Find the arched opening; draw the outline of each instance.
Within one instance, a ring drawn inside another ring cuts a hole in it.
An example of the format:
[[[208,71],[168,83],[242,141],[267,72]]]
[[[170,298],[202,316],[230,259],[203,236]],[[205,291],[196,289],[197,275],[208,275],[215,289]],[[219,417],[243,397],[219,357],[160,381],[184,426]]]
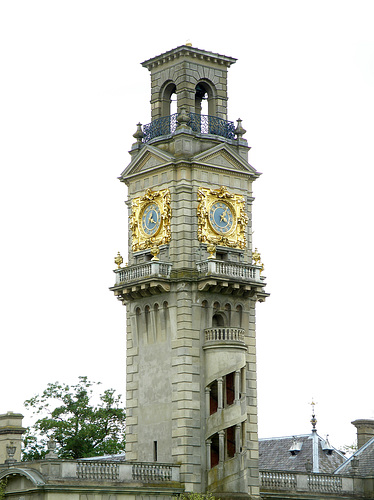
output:
[[[225,306],[225,311],[227,316],[228,322],[228,326],[231,326],[231,306],[228,302]]]
[[[145,308],[144,313],[145,311],[145,325],[147,340],[149,343],[150,337],[149,339],[150,333],[150,307],[147,305]]]
[[[219,314],[214,314],[212,318],[212,327],[224,327],[225,325],[225,320],[223,315],[218,313]]]
[[[238,305],[236,308],[236,317],[237,315],[236,322],[238,327],[242,328],[242,306]]]
[[[161,92],[161,101],[162,105],[161,114],[162,117],[166,117],[177,112],[176,86],[173,82],[167,82]]]
[[[212,83],[204,81],[197,82],[195,89],[195,113],[201,115],[206,115],[215,116],[216,114],[214,92],[214,87]]]

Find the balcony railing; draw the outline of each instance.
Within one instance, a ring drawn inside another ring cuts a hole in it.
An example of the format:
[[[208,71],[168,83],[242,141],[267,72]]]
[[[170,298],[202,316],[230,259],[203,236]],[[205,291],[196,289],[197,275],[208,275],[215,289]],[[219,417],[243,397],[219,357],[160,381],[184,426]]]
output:
[[[189,113],[190,120],[186,123],[193,131],[198,133],[215,135],[229,139],[235,139],[235,127],[234,122],[225,120],[215,116],[207,115],[202,115],[194,113]],[[178,113],[157,119],[148,124],[143,126],[143,130],[144,136],[142,141],[146,143],[155,138],[166,135],[173,134],[176,130],[178,123],[177,119]]]
[[[211,259],[197,263],[197,267],[198,271],[201,275],[206,275],[210,274],[237,278],[245,280],[251,280],[260,282],[261,278],[260,274],[261,268],[260,266],[255,266],[248,264],[240,263],[236,263],[221,261]]]
[[[283,490],[305,492],[311,492],[325,494],[331,494],[352,493],[354,490],[353,477],[323,474],[315,474],[293,473],[277,471],[260,471],[260,486],[261,490]]]
[[[240,328],[230,327],[215,327],[211,328],[205,329],[205,342],[236,341],[244,342],[244,329]]]
[[[155,277],[159,277],[170,278],[172,263],[165,263],[158,261],[152,261],[144,264],[136,265],[114,270],[116,277],[116,285],[137,280],[154,276]]]

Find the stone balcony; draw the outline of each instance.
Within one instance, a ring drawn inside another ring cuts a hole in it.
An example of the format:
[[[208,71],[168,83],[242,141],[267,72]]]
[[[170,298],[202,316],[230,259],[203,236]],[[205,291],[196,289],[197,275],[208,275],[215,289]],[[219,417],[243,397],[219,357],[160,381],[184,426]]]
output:
[[[156,260],[136,265],[128,266],[114,270],[116,277],[116,282],[114,286],[110,288],[118,299],[124,302],[128,300],[141,298],[142,297],[170,291],[170,280],[172,264],[159,261]]]
[[[67,498],[68,492],[74,492],[71,497],[88,497],[87,493],[92,493],[92,489],[99,494],[98,498],[108,492],[108,487],[112,495],[126,496],[126,498],[134,498],[144,494],[144,486],[150,491],[156,490],[166,498],[176,496],[182,492],[183,488],[180,482],[180,466],[171,464],[153,462],[149,463],[144,462],[140,463],[110,460],[90,459],[84,459],[76,461],[53,458],[45,460],[28,462],[18,462],[11,466],[0,468],[0,480],[5,479],[8,483],[17,476],[24,479],[14,484],[11,488],[14,498],[23,498],[31,492],[35,494],[50,491],[61,494],[61,498]],[[23,489],[27,489],[26,493]]]
[[[215,259],[207,259],[207,260],[196,263],[199,276],[199,290],[203,291],[222,292],[234,295],[240,295],[245,297],[252,296],[262,303],[269,294],[264,292],[265,282],[265,278],[261,275],[262,267],[250,264],[226,261],[222,261]]]
[[[364,479],[353,476],[343,476],[330,474],[299,473],[295,473],[279,471],[268,471],[260,471],[260,484],[261,498],[265,499],[270,498],[277,498],[281,499],[288,498],[319,498],[328,496],[340,498],[350,498],[360,496],[364,491]]]
[[[270,294],[264,293],[265,281],[261,274],[261,267],[255,265],[210,259],[196,263],[192,269],[183,271],[183,279],[198,281],[198,290],[218,292],[223,291],[228,294],[247,296],[254,296],[261,302]],[[170,291],[171,282],[182,280],[177,271],[172,272],[172,263],[155,260],[114,270],[116,277],[115,285],[110,288],[119,299],[123,301],[149,296]]]

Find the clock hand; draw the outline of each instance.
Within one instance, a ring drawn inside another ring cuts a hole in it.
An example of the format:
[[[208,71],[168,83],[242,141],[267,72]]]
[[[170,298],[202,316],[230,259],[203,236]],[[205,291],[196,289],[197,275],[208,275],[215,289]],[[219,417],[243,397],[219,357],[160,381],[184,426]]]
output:
[[[226,222],[227,222],[227,220],[225,216],[227,215],[227,207],[226,209],[222,214],[220,217],[220,220]]]
[[[151,212],[149,215],[148,222],[151,223],[157,224],[155,223],[157,222],[153,219],[152,214]]]

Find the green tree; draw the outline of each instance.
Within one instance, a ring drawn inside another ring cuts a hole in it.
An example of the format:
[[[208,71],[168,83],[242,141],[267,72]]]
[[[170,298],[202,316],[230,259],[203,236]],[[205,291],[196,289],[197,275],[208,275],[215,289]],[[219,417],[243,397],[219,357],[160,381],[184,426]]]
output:
[[[49,383],[43,393],[25,401],[25,407],[33,412],[34,416],[39,416],[34,425],[28,428],[23,443],[23,455],[22,460],[34,460],[44,458],[47,452],[47,442],[51,439],[56,442],[55,452],[60,458],[73,459],[119,453],[125,450],[125,411],[121,404],[121,395],[116,395],[114,389],[109,389],[100,394],[98,404],[93,403],[93,388],[101,383],[88,381],[87,377],[82,376],[76,385],[69,385],[57,383]]]

